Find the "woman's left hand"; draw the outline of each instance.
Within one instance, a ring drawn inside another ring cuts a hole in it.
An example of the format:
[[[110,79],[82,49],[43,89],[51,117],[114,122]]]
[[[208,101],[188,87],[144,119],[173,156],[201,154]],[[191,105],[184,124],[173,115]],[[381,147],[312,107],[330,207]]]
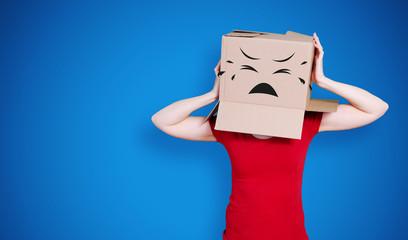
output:
[[[323,48],[320,43],[319,39],[316,34],[315,32],[313,35],[315,50],[315,52],[314,61],[312,69],[312,81],[315,83],[319,86],[326,81],[326,77],[324,76],[323,69],[323,57],[324,53]]]
[[[320,123],[319,132],[326,131],[336,131],[357,128],[368,124],[376,120],[386,112],[388,108],[388,104],[384,102],[384,101],[363,89],[350,85],[334,81],[324,76],[323,71],[323,57],[324,51],[315,32],[313,35],[315,49],[315,53],[312,71],[312,81],[316,83],[318,86],[330,91],[348,100],[351,103],[345,104],[340,104],[338,107],[336,112],[324,112]]]

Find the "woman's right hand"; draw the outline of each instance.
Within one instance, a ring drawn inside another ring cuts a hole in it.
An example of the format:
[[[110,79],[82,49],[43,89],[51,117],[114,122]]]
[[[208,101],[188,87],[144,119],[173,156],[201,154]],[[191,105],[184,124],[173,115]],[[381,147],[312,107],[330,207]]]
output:
[[[211,92],[213,95],[214,93],[214,98],[217,99],[219,98],[220,79],[220,77],[218,75],[220,71],[220,61],[222,60],[220,60],[217,65],[214,69],[215,74],[216,76],[214,86]]]

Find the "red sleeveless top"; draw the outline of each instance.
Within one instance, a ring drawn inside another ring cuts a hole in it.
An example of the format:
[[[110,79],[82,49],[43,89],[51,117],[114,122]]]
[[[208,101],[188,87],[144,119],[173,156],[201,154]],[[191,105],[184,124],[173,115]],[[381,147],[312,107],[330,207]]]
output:
[[[308,240],[304,223],[304,216],[301,193],[303,172],[306,154],[309,144],[319,128],[322,116],[322,112],[305,112],[301,140],[276,137],[266,139],[258,139],[249,134],[224,131],[214,129],[216,116],[212,116],[209,121],[213,134],[218,142],[222,144],[226,149],[230,158],[232,173],[232,188],[226,212],[226,227],[223,233],[223,240]]]

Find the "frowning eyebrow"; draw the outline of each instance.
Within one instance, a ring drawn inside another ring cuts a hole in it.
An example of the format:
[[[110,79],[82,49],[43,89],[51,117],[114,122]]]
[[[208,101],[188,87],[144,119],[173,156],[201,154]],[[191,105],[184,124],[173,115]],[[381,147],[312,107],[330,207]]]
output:
[[[281,60],[275,60],[273,61],[280,62],[284,62],[290,59],[295,53],[294,52],[291,56],[285,59]]]
[[[240,49],[243,54],[244,56],[245,54],[245,58],[246,57],[253,60],[258,60],[261,58],[257,58],[251,57],[248,55],[240,48]]]
[[[259,72],[251,66],[247,65],[243,65],[240,67],[243,67],[239,70],[249,70],[257,72]]]

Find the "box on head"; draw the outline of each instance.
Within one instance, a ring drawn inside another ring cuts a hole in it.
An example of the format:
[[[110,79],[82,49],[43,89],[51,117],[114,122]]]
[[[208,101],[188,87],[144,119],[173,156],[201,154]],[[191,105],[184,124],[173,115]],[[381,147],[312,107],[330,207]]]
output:
[[[301,135],[305,111],[333,112],[337,110],[338,100],[311,99],[312,84],[311,75],[315,49],[313,37],[288,30],[285,34],[235,30],[222,36],[220,76],[220,84],[219,101],[205,120],[217,113],[215,128],[218,130],[300,139]]]

